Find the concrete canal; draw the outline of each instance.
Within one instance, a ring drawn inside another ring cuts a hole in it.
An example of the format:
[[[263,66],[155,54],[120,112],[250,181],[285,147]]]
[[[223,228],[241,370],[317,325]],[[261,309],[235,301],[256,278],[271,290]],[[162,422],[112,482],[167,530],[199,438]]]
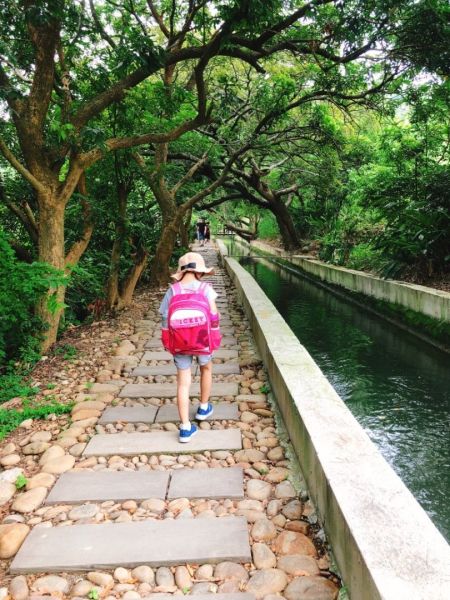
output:
[[[411,491],[444,536],[450,540],[450,505],[447,500],[450,489],[450,446],[448,437],[450,408],[450,374],[448,354],[437,350],[406,332],[333,294],[302,276],[300,269],[278,265],[274,260],[255,257],[244,257],[242,247],[227,240],[229,254],[239,259],[243,267],[253,276],[308,351],[374,443]]]

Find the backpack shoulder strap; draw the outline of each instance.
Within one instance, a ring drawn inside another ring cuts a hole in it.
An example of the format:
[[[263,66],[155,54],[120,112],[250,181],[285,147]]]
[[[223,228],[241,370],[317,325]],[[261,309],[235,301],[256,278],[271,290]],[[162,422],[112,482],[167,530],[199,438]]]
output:
[[[184,293],[183,292],[181,285],[179,282],[175,282],[177,283],[172,284],[171,289],[172,287],[173,295],[174,296],[180,294]]]
[[[206,296],[208,288],[208,283],[204,282],[202,282],[198,290],[198,292]]]

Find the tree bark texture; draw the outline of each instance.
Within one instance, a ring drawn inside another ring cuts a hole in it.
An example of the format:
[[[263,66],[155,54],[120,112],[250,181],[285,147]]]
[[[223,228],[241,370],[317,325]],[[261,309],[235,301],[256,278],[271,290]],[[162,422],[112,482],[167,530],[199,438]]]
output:
[[[281,198],[270,203],[270,209],[276,218],[285,250],[290,251],[297,249],[300,245],[300,243],[294,223],[291,214]]]
[[[64,240],[64,206],[48,197],[44,198],[39,199],[39,244],[38,248],[39,252],[39,260],[48,263],[60,271],[64,271],[65,263]],[[42,351],[46,352],[52,344],[56,341],[59,323],[63,310],[63,306],[65,295],[65,286],[61,286],[51,291],[38,303],[37,310],[38,316],[48,325],[42,345]],[[48,304],[49,298],[54,295],[58,307],[54,310],[50,310]]]
[[[144,248],[140,247],[137,252],[134,263],[121,287],[120,295],[118,299],[117,308],[120,310],[130,305],[131,303],[136,286],[141,276],[147,265],[148,259],[148,253]]]
[[[110,272],[106,287],[106,300],[108,308],[111,309],[116,306],[119,300],[119,295],[120,262],[126,233],[126,217],[127,195],[127,191],[123,183],[119,183],[117,187],[118,214],[115,229],[115,237],[111,253],[110,266]]]
[[[151,263],[151,273],[150,282],[152,286],[159,287],[166,286],[170,276],[169,269],[170,260],[174,250],[177,237],[182,221],[183,215],[180,210],[173,218],[173,219],[163,224],[160,239],[157,245],[154,257]]]
[[[188,248],[190,241],[190,229],[192,213],[192,208],[186,212],[186,218],[184,219],[180,228],[180,240],[183,247]]]

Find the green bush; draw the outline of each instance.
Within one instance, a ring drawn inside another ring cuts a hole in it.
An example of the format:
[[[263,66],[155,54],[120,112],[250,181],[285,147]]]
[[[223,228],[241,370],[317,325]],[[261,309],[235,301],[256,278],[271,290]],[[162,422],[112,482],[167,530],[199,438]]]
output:
[[[32,396],[37,392],[22,378],[39,357],[40,342],[46,326],[35,314],[35,306],[45,293],[66,281],[66,277],[47,264],[37,262],[30,264],[18,261],[12,249],[6,239],[4,232],[0,228],[0,404],[16,396],[26,398]]]
[[[258,237],[261,239],[273,239],[279,237],[279,229],[275,218],[272,214],[265,213],[258,225]]]
[[[109,272],[109,256],[107,252],[97,252],[93,253],[86,253],[82,258],[80,262],[71,272],[71,277],[66,291],[65,302],[67,306],[61,324],[62,329],[69,324],[73,324],[77,325],[83,322],[90,314],[88,305],[98,299],[103,299],[105,294],[105,277]]]
[[[11,361],[23,361],[31,363],[38,358],[39,339],[45,328],[44,323],[36,316],[34,311],[36,303],[42,298],[45,293],[61,284],[65,280],[64,276],[47,264],[37,262],[30,264],[21,262],[16,259],[14,252],[7,241],[4,233],[0,228],[0,365],[4,366]]]
[[[372,270],[376,270],[380,260],[378,251],[373,247],[372,243],[365,242],[355,245],[350,251],[348,261],[346,266],[351,269],[371,271]]]

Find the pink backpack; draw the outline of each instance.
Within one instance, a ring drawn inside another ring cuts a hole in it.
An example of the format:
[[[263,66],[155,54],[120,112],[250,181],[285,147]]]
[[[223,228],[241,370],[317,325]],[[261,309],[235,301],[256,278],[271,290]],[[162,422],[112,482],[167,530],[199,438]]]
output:
[[[220,346],[221,337],[218,325],[218,315],[212,328],[211,324],[212,318],[208,299],[206,298],[207,283],[202,283],[197,291],[189,291],[184,289],[179,282],[172,286],[173,295],[169,302],[168,319],[169,344],[168,351],[173,354],[208,355]]]

